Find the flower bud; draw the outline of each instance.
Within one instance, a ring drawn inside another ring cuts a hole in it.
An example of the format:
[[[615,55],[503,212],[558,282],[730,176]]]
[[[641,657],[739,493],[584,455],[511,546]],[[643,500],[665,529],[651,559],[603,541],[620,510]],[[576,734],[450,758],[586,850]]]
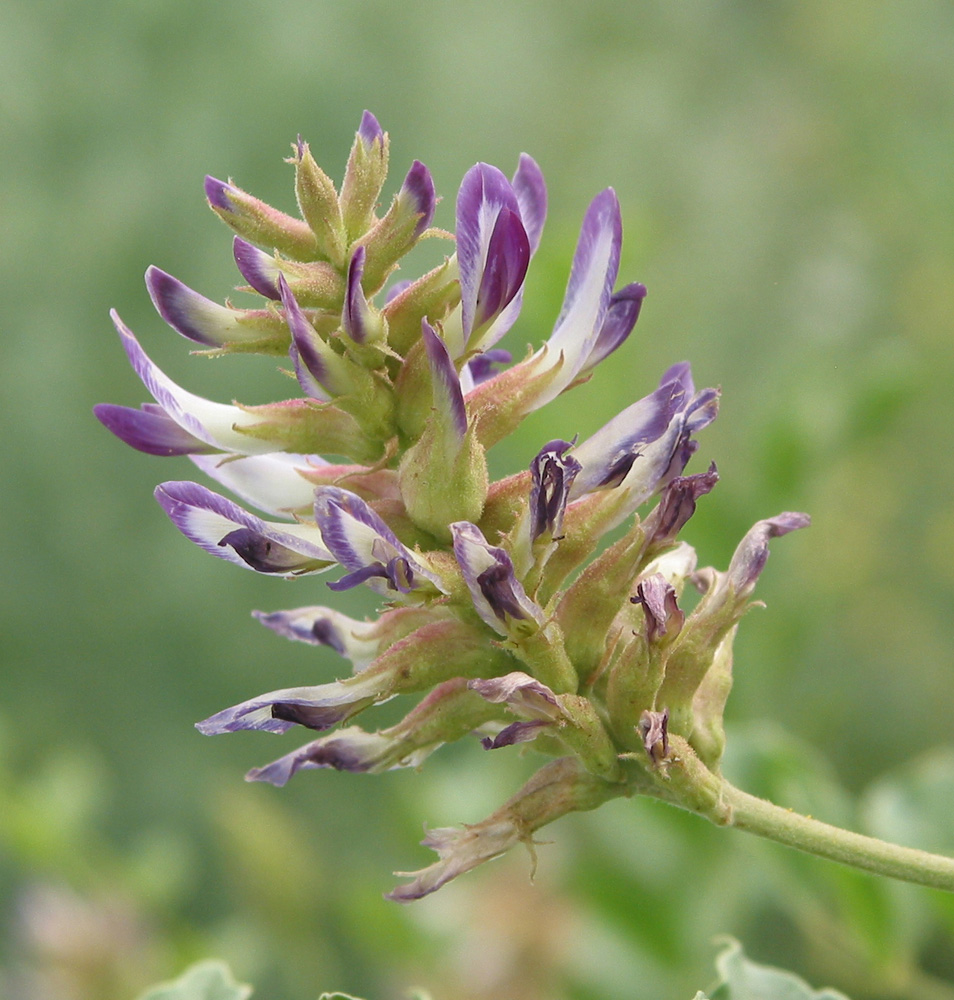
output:
[[[339,312],[345,292],[345,283],[340,273],[330,264],[325,261],[300,262],[279,257],[265,252],[239,237],[233,239],[233,255],[240,273],[254,290],[265,297],[277,301],[282,298],[281,283],[283,278],[301,306]]]
[[[147,269],[145,276],[146,285],[155,308],[166,322],[184,337],[209,347],[232,352],[247,351],[283,354],[287,349],[288,337],[279,316],[268,310],[246,310],[218,305],[158,268],[152,266]]]
[[[314,234],[306,222],[283,213],[232,184],[207,176],[205,180],[205,192],[210,208],[239,236],[254,243],[274,249],[297,261],[311,261],[318,257],[318,245]]]
[[[299,137],[294,147],[295,155],[291,161],[296,167],[295,189],[300,212],[314,234],[319,255],[329,261],[339,270],[343,267],[345,259],[346,233],[334,184],[312,157],[308,144]]]
[[[406,452],[399,468],[401,493],[408,513],[417,525],[444,541],[451,541],[450,525],[456,521],[479,521],[482,514],[488,486],[487,470],[484,450],[468,423],[458,375],[443,343],[432,328],[423,322],[423,339],[431,373],[433,408],[431,416],[417,442]]]
[[[373,221],[376,204],[388,172],[389,138],[382,130],[374,115],[365,110],[348,160],[339,200],[341,215],[349,243],[364,234]]]
[[[400,189],[394,198],[388,211],[357,243],[366,249],[364,286],[369,295],[380,289],[401,258],[415,245],[430,224],[436,203],[436,196],[432,177],[427,167],[418,161],[414,161]]]

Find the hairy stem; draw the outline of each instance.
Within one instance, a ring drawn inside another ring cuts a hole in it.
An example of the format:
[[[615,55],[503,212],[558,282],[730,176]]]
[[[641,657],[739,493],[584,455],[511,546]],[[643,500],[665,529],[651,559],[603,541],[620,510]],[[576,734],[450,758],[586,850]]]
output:
[[[845,830],[799,814],[744,792],[726,782],[723,787],[723,800],[731,811],[730,825],[815,855],[876,874],[947,891],[954,891],[954,859],[911,848],[896,845]]]

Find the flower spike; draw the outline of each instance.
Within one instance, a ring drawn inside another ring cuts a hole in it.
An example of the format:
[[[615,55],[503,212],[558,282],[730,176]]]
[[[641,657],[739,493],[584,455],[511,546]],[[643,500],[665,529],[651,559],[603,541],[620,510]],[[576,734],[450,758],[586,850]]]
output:
[[[518,319],[532,257],[539,247],[547,213],[547,190],[539,165],[523,153],[511,178],[484,162],[468,170],[457,191],[454,235],[432,227],[437,194],[429,168],[414,159],[386,212],[377,208],[389,166],[389,139],[372,113],[363,113],[339,191],[299,136],[290,159],[300,219],[273,208],[229,182],[206,178],[209,206],[233,230],[233,254],[247,293],[260,295],[259,309],[211,301],[157,267],[146,271],[148,293],[164,322],[211,355],[258,353],[292,359],[296,396],[253,406],[212,402],[188,392],[159,370],[115,312],[112,317],[131,365],[153,398],[138,409],[102,403],[94,414],[115,435],[141,452],[189,460],[237,501],[185,480],[162,483],[155,496],[183,535],[218,558],[267,575],[289,577],[341,567],[329,587],[333,593],[365,583],[381,600],[377,619],[358,620],[322,604],[254,614],[276,637],[333,650],[349,662],[342,680],[275,689],[214,713],[198,725],[202,732],[317,730],[317,737],[247,775],[280,786],[298,772],[326,768],[363,774],[419,765],[442,744],[465,739],[499,751],[514,746],[553,758],[519,792],[482,823],[427,834],[439,858],[390,895],[399,901],[417,899],[520,842],[532,849],[534,831],[568,812],[590,809],[616,796],[651,794],[725,825],[735,823],[815,851],[832,830],[737,791],[722,776],[725,706],[732,684],[732,643],[775,538],[808,525],[808,515],[788,512],[760,521],[744,536],[726,569],[698,568],[695,550],[682,538],[699,501],[718,481],[715,463],[686,475],[700,433],[718,414],[719,390],[697,389],[687,361],[670,366],[654,389],[579,443],[574,426],[558,429],[524,469],[491,483],[485,451],[557,395],[588,382],[596,366],[628,340],[641,313],[647,288],[636,281],[617,286],[622,236],[621,206],[611,187],[595,195],[585,211],[563,300],[548,339],[515,364],[496,344]],[[457,246],[428,274],[391,277],[408,250],[430,237],[451,237]],[[348,721],[396,697],[414,698],[395,725],[366,731]],[[868,848],[868,838],[838,833],[872,866],[896,863],[900,849]],[[929,882],[940,872],[954,890],[954,861],[932,858],[918,870]],[[703,594],[691,611],[682,597],[690,580]],[[636,513],[656,495],[654,510]]]

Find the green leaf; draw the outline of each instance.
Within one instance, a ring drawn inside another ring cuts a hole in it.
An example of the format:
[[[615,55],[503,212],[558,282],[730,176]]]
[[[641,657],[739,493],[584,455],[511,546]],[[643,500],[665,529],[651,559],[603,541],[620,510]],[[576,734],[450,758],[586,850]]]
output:
[[[716,961],[716,966],[723,980],[711,994],[698,993],[695,1000],[849,1000],[845,995],[832,989],[814,991],[799,978],[792,973],[751,962],[744,954],[741,944],[731,939]]]
[[[227,964],[217,960],[206,960],[190,967],[176,981],[152,987],[138,1000],[247,1000],[253,989],[247,985],[236,983]]]

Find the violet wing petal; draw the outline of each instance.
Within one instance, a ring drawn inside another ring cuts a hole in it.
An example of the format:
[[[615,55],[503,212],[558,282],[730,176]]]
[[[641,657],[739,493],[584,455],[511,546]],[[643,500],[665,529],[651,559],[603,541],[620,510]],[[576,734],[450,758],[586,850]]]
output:
[[[364,110],[357,134],[366,146],[371,146],[376,141],[383,142],[384,134],[382,129],[376,117],[369,111]]]
[[[532,542],[547,531],[555,538],[561,534],[563,518],[571,487],[582,466],[575,456],[565,454],[572,446],[570,442],[557,439],[544,446],[531,465],[531,493],[530,497],[531,537]]]
[[[257,730],[283,734],[295,724],[318,730],[328,729],[370,704],[375,699],[375,691],[352,678],[347,682],[336,682],[324,685],[283,689],[267,693],[225,709],[196,724],[196,728],[205,735],[215,735],[243,730]]]
[[[272,612],[253,611],[253,616],[264,625],[276,633],[288,639],[314,645],[324,645],[333,649],[342,656],[351,660],[356,672],[360,672],[376,658],[381,644],[379,637],[370,637],[379,623],[358,621],[332,608],[321,606],[309,606],[297,609]]]
[[[125,443],[144,453],[160,456],[171,456],[213,453],[217,450],[190,433],[168,416],[163,408],[157,404],[145,403],[138,409],[112,404],[98,404],[93,409],[94,414],[103,425]]]
[[[314,398],[324,401],[328,401],[341,392],[343,388],[335,385],[333,374],[329,369],[318,345],[319,335],[302,311],[284,276],[280,275],[278,281],[281,300],[293,342],[294,352],[292,356],[295,361],[297,377],[302,389]]]
[[[472,322],[472,329],[482,328],[501,314],[513,301],[522,287],[528,269],[530,257],[530,243],[518,212],[503,207],[497,215],[487,246],[486,255],[478,286]],[[496,339],[507,331],[500,331]]]
[[[221,347],[225,344],[260,339],[261,331],[242,326],[238,321],[239,313],[235,310],[212,301],[196,292],[174,277],[154,266],[150,266],[146,271],[145,278],[148,292],[157,311],[168,324],[185,338],[210,347]]]
[[[437,200],[433,179],[428,167],[415,159],[404,180],[399,196],[402,200],[407,202],[413,213],[420,216],[413,232],[413,237],[418,238],[431,225]]]
[[[469,373],[471,388],[495,376],[498,372],[494,370],[495,365],[512,363],[512,356],[510,352],[501,348],[493,348],[483,352],[470,360],[466,366]]]
[[[204,179],[204,190],[207,198],[212,206],[226,212],[235,212],[234,206],[228,197],[229,193],[236,190],[233,185],[208,175]]]
[[[364,343],[368,337],[368,328],[367,317],[369,309],[361,284],[364,268],[366,250],[364,246],[358,246],[353,253],[348,269],[347,286],[342,317],[342,323],[345,331],[351,339],[357,343]]]
[[[553,722],[539,719],[524,721],[516,721],[505,727],[495,737],[485,737],[481,739],[481,744],[485,750],[492,750],[531,741],[537,737],[542,729],[553,726]]]
[[[352,577],[359,576],[343,585],[348,586],[367,581],[377,592],[393,597],[395,591],[405,592],[418,588],[427,580],[440,591],[444,589],[439,577],[422,564],[397,538],[384,521],[357,495],[341,488],[330,486],[317,487],[315,498],[315,516],[325,544]],[[341,590],[343,581],[338,581],[336,588]]]
[[[582,370],[584,373],[593,368],[619,347],[628,338],[636,323],[647,291],[645,286],[639,283],[632,283],[612,295],[599,334]]]

